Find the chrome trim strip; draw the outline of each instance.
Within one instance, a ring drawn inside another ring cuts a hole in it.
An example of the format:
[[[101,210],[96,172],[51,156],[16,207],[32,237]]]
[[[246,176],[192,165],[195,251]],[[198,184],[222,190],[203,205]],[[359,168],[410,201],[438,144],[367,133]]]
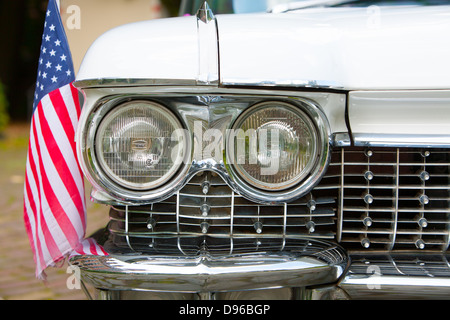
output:
[[[321,89],[340,90],[344,90],[344,87],[332,81],[319,80],[285,79],[268,80],[266,79],[250,79],[229,78],[225,79],[221,79],[220,84],[223,86],[234,86],[257,87],[285,87],[302,88]]]
[[[337,215],[337,227],[336,238],[339,243],[342,239],[343,221],[344,199],[344,193],[345,187],[344,189],[345,183],[344,185],[345,171],[344,172],[345,164],[345,149],[341,149],[340,166],[340,173],[339,196],[339,202],[337,210],[338,210]]]
[[[395,179],[394,194],[395,192],[395,200],[394,209],[392,213],[393,216],[392,221],[392,225],[391,242],[389,245],[389,250],[392,250],[394,247],[396,242],[397,232],[398,223],[399,207],[399,200],[400,196],[399,192],[400,188],[400,153],[399,149],[397,149],[396,154],[396,159],[395,170],[394,168],[396,178]]]
[[[450,278],[436,277],[427,277],[389,276],[373,274],[365,277],[349,275],[341,282],[340,287],[348,294],[351,299],[381,299],[385,300],[390,298],[396,299],[400,298],[405,299],[434,299],[438,298],[447,300],[450,295]]]
[[[264,80],[232,79],[220,82],[218,77],[215,81],[212,76],[211,79],[208,83],[199,82],[199,79],[152,79],[146,78],[138,79],[132,78],[128,79],[120,78],[107,78],[89,79],[77,80],[73,83],[75,87],[81,89],[85,88],[104,87],[118,87],[141,86],[188,86],[203,85],[233,87],[282,87],[311,89],[336,90],[342,91],[345,88],[333,82],[309,80],[280,80],[272,81]],[[200,69],[204,68],[205,61],[201,60],[200,63]],[[212,43],[209,39],[210,43],[208,45],[210,50],[212,50]],[[201,43],[208,42],[205,38]],[[217,77],[219,71],[217,66]],[[210,29],[210,38],[212,35]],[[211,75],[215,75],[214,71]],[[210,25],[208,28],[212,28]]]
[[[333,147],[344,147],[351,146],[351,142],[350,135],[347,133],[334,133],[332,137],[332,142],[331,142]]]
[[[147,86],[193,86],[197,85],[197,81],[194,79],[133,79],[111,78],[101,78],[97,79],[92,79],[78,80],[73,83],[74,86],[79,89],[89,88],[104,87],[121,87],[140,86],[138,87]]]
[[[355,133],[353,134],[354,146],[381,147],[403,147],[426,148],[450,148],[450,135],[428,135],[384,134]]]
[[[206,253],[195,256],[106,256],[80,255],[70,258],[69,264],[79,269],[83,280],[97,288],[109,290],[141,290],[183,292],[216,292],[240,290],[252,290],[268,288],[298,287],[336,283],[345,274],[349,262],[348,257],[342,248],[332,243],[321,242],[316,253],[292,252],[252,253],[217,257],[213,257]]]

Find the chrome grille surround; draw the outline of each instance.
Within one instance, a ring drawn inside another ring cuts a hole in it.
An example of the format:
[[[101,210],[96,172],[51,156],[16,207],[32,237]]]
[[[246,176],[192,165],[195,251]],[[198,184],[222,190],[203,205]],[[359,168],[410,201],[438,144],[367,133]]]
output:
[[[187,185],[172,197],[162,202],[144,206],[114,206],[111,210],[111,222],[109,226],[112,237],[113,247],[134,251],[152,253],[196,254],[202,250],[207,250],[213,254],[229,254],[270,249],[294,250],[296,239],[313,238],[336,240],[351,252],[382,250],[387,251],[403,250],[424,251],[447,251],[449,242],[449,205],[450,153],[448,149],[376,148],[352,148],[334,148],[328,169],[320,183],[307,195],[290,203],[267,205],[254,203],[235,193],[226,184],[221,177],[210,171],[205,171],[192,178]],[[209,186],[206,195],[204,188],[207,182]]]

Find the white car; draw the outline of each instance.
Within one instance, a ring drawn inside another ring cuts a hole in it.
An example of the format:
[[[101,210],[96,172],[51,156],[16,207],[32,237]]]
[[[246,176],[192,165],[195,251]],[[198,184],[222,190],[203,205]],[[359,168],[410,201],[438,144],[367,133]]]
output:
[[[109,256],[75,256],[70,263],[80,267],[83,280],[101,290],[100,298],[146,298],[265,299],[449,298],[450,290],[449,245],[450,239],[450,4],[445,1],[352,1],[348,0],[262,1],[182,1],[181,17],[139,22],[114,28],[98,38],[87,52],[74,85],[86,96],[77,134],[77,148],[82,170],[93,186],[92,200],[111,206],[106,235],[100,242]]]

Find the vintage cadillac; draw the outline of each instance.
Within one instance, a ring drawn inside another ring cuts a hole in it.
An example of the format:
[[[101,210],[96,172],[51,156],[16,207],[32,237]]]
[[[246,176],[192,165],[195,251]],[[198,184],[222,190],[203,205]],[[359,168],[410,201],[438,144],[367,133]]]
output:
[[[441,1],[352,1],[348,0],[274,1],[182,1],[183,16],[135,23],[112,29],[96,40],[86,54],[74,85],[84,94],[84,104],[76,138],[79,162],[92,187],[91,200],[110,206],[110,224],[95,236],[109,256],[78,255],[69,262],[81,271],[82,281],[98,289],[98,299],[267,299],[450,298],[450,190],[450,5]]]

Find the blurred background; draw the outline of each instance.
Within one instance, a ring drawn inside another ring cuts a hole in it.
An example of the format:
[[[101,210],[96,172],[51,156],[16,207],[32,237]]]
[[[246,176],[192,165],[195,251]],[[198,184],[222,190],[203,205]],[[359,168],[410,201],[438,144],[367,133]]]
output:
[[[27,153],[33,94],[37,75],[38,61],[47,4],[47,0],[6,0],[0,2],[0,29],[2,33],[2,46],[0,53],[0,230],[0,300],[46,300],[87,299],[81,289],[68,289],[67,282],[71,274],[67,273],[67,266],[47,269],[48,282],[43,282],[35,278],[35,268],[32,253],[23,222],[23,193],[25,166]],[[164,18],[178,15],[181,0],[60,0],[61,15],[73,57],[75,71],[76,73],[87,49],[100,34],[115,26],[135,21]],[[86,197],[88,205],[88,235],[107,224],[108,212],[105,206],[93,204],[89,200],[90,187],[86,182]]]

